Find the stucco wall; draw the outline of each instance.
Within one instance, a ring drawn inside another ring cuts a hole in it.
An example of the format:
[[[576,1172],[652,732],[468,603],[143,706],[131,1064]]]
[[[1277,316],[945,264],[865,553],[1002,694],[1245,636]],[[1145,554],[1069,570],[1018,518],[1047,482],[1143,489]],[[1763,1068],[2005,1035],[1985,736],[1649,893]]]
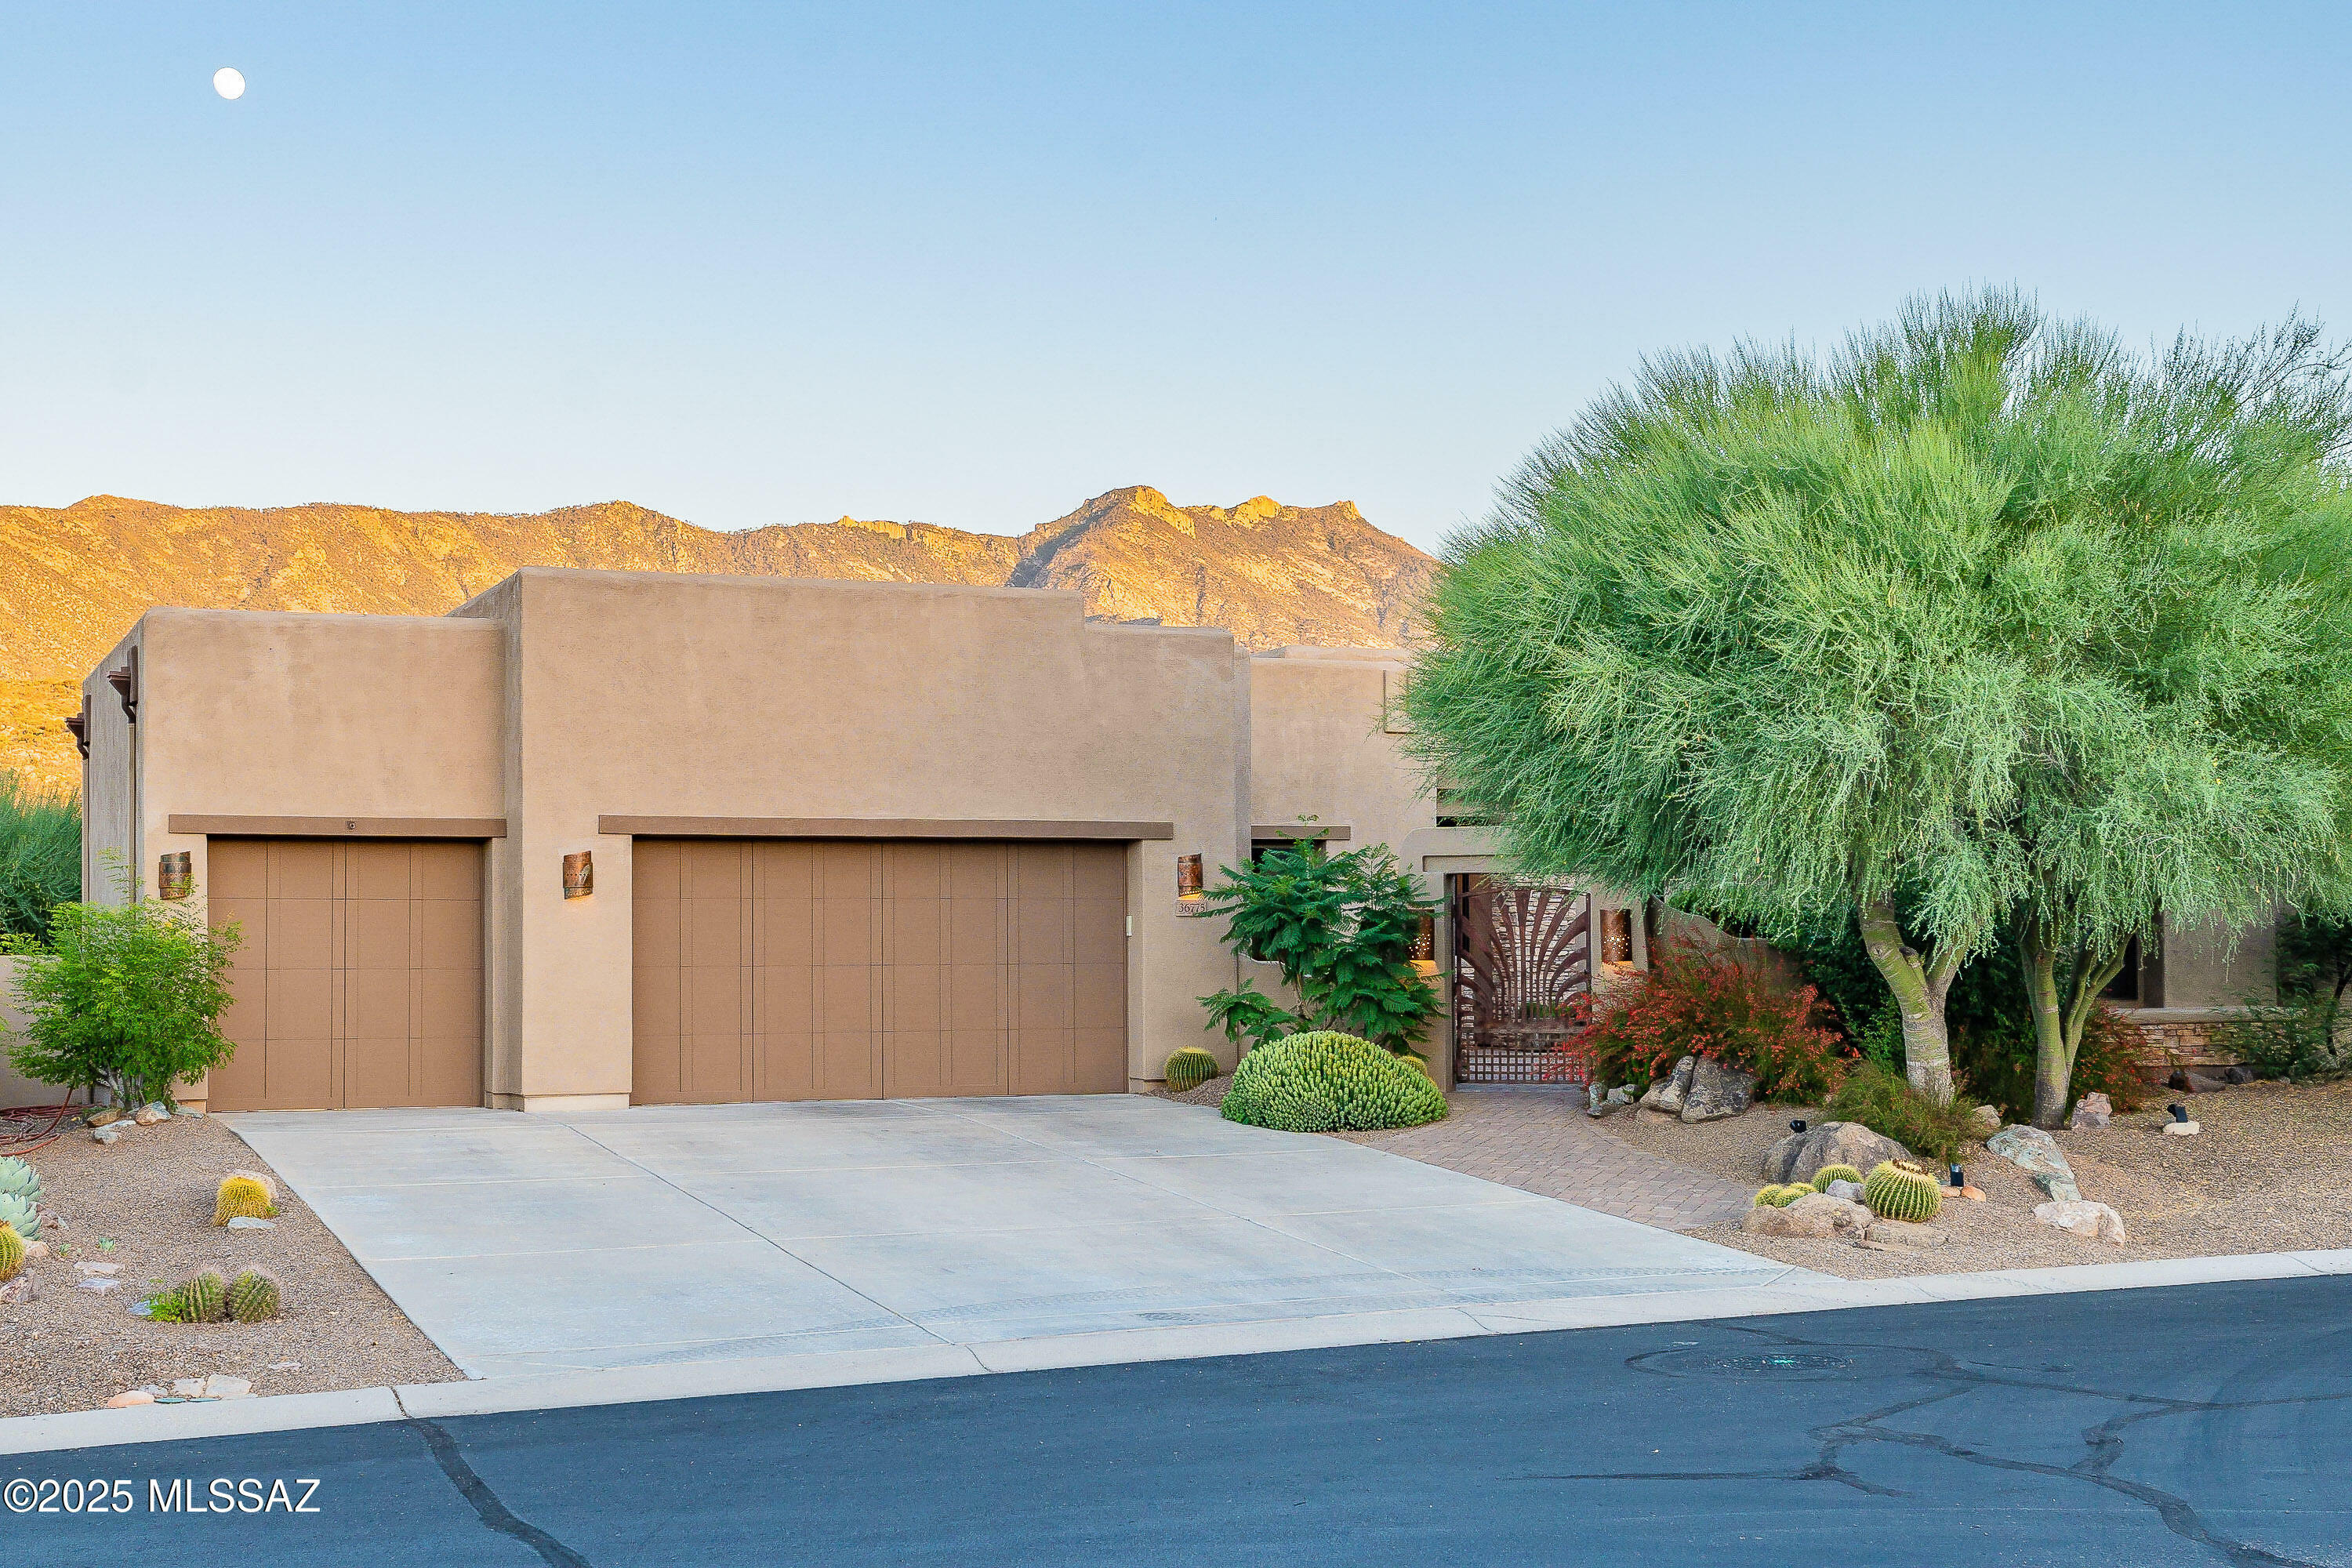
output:
[[[137,867],[136,803],[139,735],[124,713],[118,693],[104,680],[108,672],[123,668],[142,639],[142,628],[136,625],[84,680],[81,689],[89,703],[89,755],[83,764],[84,834],[82,876],[83,897],[93,901],[112,902],[120,898],[117,868],[130,871]]]
[[[1173,822],[1175,838],[1129,848],[1129,1078],[1155,1079],[1169,1050],[1202,1037],[1197,997],[1231,968],[1204,923],[1178,918],[1173,862],[1187,852],[1226,860],[1237,853],[1234,663],[1231,635],[1219,630],[1087,625],[1077,595],[949,586],[530,569],[455,613],[504,630],[511,726],[505,768],[514,826],[493,849],[493,991],[512,997],[514,1011],[493,1033],[525,1043],[520,1058],[494,1048],[491,1086],[496,1103],[626,1095],[632,1069],[630,838],[598,834],[599,816]],[[570,901],[561,897],[562,856],[585,848],[596,855],[596,894]]]
[[[22,1039],[26,1018],[16,1004],[15,986],[17,968],[25,961],[10,955],[0,955],[0,1109],[28,1105],[59,1103],[70,1098],[65,1089],[23,1077],[10,1064],[8,1048]]]
[[[2269,1003],[2276,1000],[2275,919],[2235,930],[2210,925],[2175,927],[2168,923],[2163,932],[2163,1007],[2168,1010],[2238,1007],[2251,1003]]]

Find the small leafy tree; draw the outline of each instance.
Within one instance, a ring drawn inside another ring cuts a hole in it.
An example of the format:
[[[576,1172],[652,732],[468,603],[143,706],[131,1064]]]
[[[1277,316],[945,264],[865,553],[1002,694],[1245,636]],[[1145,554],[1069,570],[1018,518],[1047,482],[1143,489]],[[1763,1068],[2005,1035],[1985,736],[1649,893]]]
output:
[[[8,1052],[17,1071],[39,1081],[64,1085],[126,1105],[172,1100],[173,1086],[228,1061],[235,1047],[219,1031],[217,1021],[231,1001],[226,972],[240,936],[236,927],[212,928],[188,906],[146,900],[127,874],[120,879],[125,900],[117,904],[77,902],[56,906],[46,951],[22,937],[7,944],[28,959],[19,966],[16,994],[28,1024]]]
[[[1440,1006],[1435,991],[1411,963],[1419,924],[1436,906],[1419,898],[1414,881],[1386,846],[1369,846],[1332,857],[1318,843],[1304,842],[1267,850],[1244,868],[1221,868],[1222,883],[1206,891],[1193,918],[1226,918],[1225,943],[1242,955],[1276,964],[1297,1005],[1289,1007],[1249,983],[1199,998],[1228,1039],[1255,1047],[1293,1034],[1328,1030],[1360,1037],[1396,1052],[1406,1051]]]

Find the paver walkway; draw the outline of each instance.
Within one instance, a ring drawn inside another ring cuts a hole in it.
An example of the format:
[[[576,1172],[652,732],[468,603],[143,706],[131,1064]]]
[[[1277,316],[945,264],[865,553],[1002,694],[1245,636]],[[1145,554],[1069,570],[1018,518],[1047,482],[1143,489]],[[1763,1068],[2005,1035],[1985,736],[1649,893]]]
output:
[[[1584,1113],[1582,1093],[1557,1089],[1458,1089],[1447,1121],[1401,1131],[1344,1134],[1350,1142],[1655,1226],[1679,1230],[1740,1218],[1752,1202],[1753,1190],[1633,1148],[1599,1130]]]

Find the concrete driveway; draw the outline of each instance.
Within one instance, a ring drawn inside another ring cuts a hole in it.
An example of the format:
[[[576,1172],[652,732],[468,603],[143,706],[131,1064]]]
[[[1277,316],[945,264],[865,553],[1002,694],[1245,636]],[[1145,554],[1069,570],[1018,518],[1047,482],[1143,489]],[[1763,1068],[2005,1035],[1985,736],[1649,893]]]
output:
[[[1066,1335],[1771,1284],[1802,1270],[1338,1140],[1238,1127],[1211,1110],[1140,1096],[644,1108],[560,1117],[475,1110],[251,1113],[225,1118],[308,1202],[420,1328],[470,1375],[484,1377],[1017,1341]]]

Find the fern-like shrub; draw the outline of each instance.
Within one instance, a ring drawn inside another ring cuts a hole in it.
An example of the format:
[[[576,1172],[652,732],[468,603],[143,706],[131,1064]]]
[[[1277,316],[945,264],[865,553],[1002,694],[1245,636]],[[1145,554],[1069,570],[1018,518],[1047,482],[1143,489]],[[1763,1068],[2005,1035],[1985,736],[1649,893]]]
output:
[[[1380,1047],[1360,1037],[1328,1031],[1291,1036],[1250,1051],[1238,1065],[1221,1109],[1224,1118],[1242,1123],[1294,1131],[1382,1130],[1412,1126],[1442,1119],[1448,1110],[1443,1094],[1424,1073]]]

